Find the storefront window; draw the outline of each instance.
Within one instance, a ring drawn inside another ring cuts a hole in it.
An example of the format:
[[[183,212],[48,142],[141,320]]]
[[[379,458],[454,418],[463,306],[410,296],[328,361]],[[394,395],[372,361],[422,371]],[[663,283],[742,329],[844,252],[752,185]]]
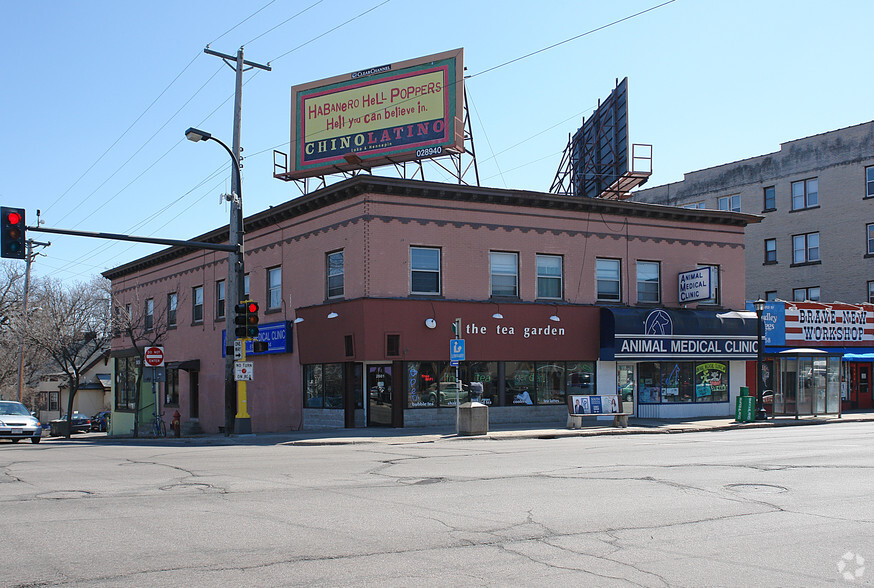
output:
[[[332,363],[323,365],[324,391],[324,404],[325,408],[343,408],[344,384],[344,373],[343,375],[344,364],[340,363]]]
[[[617,364],[617,393],[619,394],[622,404],[622,412],[634,413],[634,397],[635,389],[634,364]]]
[[[594,362],[568,362],[566,372],[566,393],[569,395],[591,395],[595,394]]]
[[[565,370],[563,362],[538,362],[536,365],[536,382],[537,404],[561,404],[565,402],[565,397],[564,374]]]
[[[642,362],[638,364],[638,378],[639,402],[645,403],[727,402],[729,398],[727,364],[720,362]],[[627,370],[631,366],[624,366]]]
[[[499,404],[498,385],[499,372],[498,371],[498,362],[468,362],[461,364],[461,379],[464,384],[478,382],[482,384],[483,388],[483,393],[480,402],[490,406],[496,406]]]
[[[533,405],[536,397],[535,390],[535,366],[534,362],[506,362],[505,367],[505,389],[504,406],[521,405]]]
[[[661,403],[661,383],[660,364],[653,362],[643,362],[638,364],[638,379],[639,403]]]
[[[323,408],[323,398],[322,394],[323,384],[322,364],[306,365],[304,371],[305,407],[310,408]]]

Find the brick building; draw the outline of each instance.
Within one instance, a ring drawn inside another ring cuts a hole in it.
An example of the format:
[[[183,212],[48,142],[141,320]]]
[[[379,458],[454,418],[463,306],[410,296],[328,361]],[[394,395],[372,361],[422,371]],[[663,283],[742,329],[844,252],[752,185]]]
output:
[[[247,294],[262,306],[261,337],[269,342],[268,352],[254,355],[255,378],[248,386],[248,412],[255,432],[324,427],[451,425],[457,400],[465,401],[469,382],[482,382],[491,423],[562,423],[568,394],[623,393],[623,408],[643,416],[731,415],[739,387],[745,385],[744,361],[755,357],[755,325],[746,320],[717,318],[725,310],[744,306],[743,240],[746,225],[760,221],[758,216],[711,210],[689,210],[646,204],[359,175],[245,218]],[[143,307],[170,326],[162,340],[169,370],[158,394],[166,414],[179,410],[184,424],[197,423],[205,432],[216,432],[224,422],[224,314],[234,304],[224,299],[227,256],[223,253],[172,247],[107,271],[116,308]],[[121,334],[112,341],[114,364],[114,432],[131,431],[135,406],[147,422],[151,410],[133,401],[136,360],[129,340]],[[682,306],[678,298],[677,274],[700,266],[714,267],[715,285],[711,299]],[[459,367],[461,391],[448,361],[451,324],[459,317],[468,352]],[[208,242],[228,242],[226,226],[195,239]]]

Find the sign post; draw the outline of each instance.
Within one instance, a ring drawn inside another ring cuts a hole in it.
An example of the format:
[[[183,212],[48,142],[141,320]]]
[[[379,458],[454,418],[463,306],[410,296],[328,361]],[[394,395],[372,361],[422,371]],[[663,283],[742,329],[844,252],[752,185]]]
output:
[[[158,377],[157,373],[159,369],[164,367],[164,348],[161,346],[148,346],[144,352],[144,363],[151,368],[151,383],[155,404],[155,408],[154,413],[155,419],[159,418],[160,413],[159,408],[159,396],[156,384]]]
[[[461,324],[461,318],[456,318],[454,322],[454,328],[455,338],[450,340],[450,362],[455,367],[456,405],[456,434],[459,435],[460,402],[461,394],[461,382],[459,378],[459,372],[458,361],[465,361],[465,340],[460,338]]]

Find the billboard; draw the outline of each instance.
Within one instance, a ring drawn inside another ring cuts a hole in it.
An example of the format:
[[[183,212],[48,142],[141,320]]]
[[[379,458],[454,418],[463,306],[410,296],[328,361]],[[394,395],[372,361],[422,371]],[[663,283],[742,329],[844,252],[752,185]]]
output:
[[[574,196],[600,197],[622,178],[629,170],[628,125],[628,81],[626,76],[616,87],[589,118],[584,120],[582,126],[574,135],[571,142],[571,181]]]
[[[379,66],[293,87],[291,91],[291,131],[289,179],[297,179],[463,152],[463,48],[398,63]]]

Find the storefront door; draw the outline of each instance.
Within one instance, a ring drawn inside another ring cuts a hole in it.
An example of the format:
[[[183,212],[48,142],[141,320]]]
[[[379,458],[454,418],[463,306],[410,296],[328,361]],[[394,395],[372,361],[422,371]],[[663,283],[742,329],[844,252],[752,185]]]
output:
[[[857,392],[857,408],[862,409],[870,409],[874,404],[872,401],[872,393],[870,383],[870,364],[859,364],[858,367]]]
[[[379,365],[371,364],[367,366],[367,419],[367,426],[392,426],[392,402],[393,398],[392,385],[392,364]]]
[[[617,364],[617,388],[621,403],[621,412],[635,415],[634,404],[635,406],[635,383],[634,364]]]

